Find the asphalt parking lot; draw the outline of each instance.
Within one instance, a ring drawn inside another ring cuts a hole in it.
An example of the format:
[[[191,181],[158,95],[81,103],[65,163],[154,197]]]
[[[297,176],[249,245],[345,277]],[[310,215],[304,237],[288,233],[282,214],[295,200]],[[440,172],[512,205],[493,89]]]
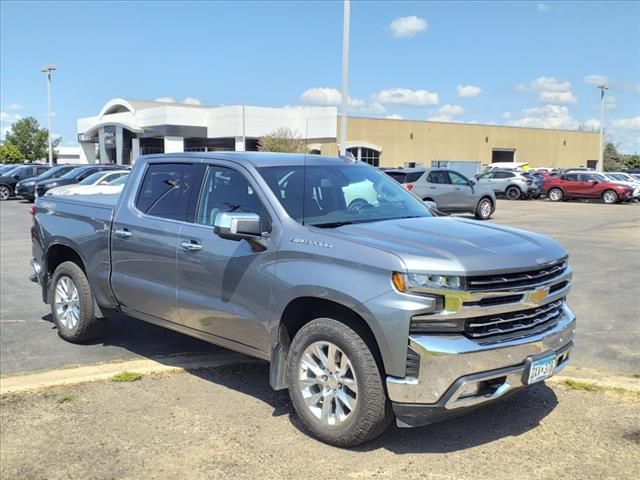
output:
[[[574,273],[573,291],[570,295],[570,304],[579,320],[573,364],[603,372],[636,373],[640,370],[640,303],[638,299],[640,280],[640,204],[606,205],[586,202],[512,201],[500,200],[492,222],[536,231],[553,237],[568,249]],[[106,334],[99,342],[83,345],[72,345],[59,339],[51,321],[48,306],[41,303],[39,287],[29,281],[31,250],[29,234],[31,204],[17,199],[0,203],[0,264],[2,273],[0,281],[0,350],[2,375],[142,357],[154,358],[177,354],[223,352],[218,347],[123,316],[112,319]]]

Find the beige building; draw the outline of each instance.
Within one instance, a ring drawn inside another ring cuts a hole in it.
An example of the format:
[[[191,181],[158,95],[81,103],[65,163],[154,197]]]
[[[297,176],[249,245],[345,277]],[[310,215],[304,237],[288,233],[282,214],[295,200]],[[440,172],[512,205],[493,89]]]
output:
[[[132,165],[140,154],[229,150],[257,150],[259,138],[282,128],[290,130],[303,138],[310,153],[338,154],[337,138],[340,121],[336,107],[297,107],[269,108],[244,105],[232,105],[219,107],[116,98],[106,103],[97,115],[79,119],[77,125],[81,161],[89,163],[98,161]],[[487,164],[497,161],[529,162],[532,167],[562,167],[595,166],[599,149],[598,133],[586,132],[408,120],[350,117],[348,123],[348,149],[357,159],[382,167],[394,167],[414,163],[429,166],[433,160],[471,161]]]
[[[403,166],[409,162],[428,166],[435,160],[480,161],[483,165],[498,161],[528,162],[533,167],[558,167],[562,168],[583,166],[596,167],[599,149],[599,136],[597,132],[591,132],[470,124],[371,118],[349,117],[347,127],[348,149],[357,158],[359,148],[361,159],[375,163],[376,156],[378,166],[385,167]],[[314,147],[324,154],[336,155],[338,151],[337,142],[326,142]],[[340,122],[338,118],[338,132]]]

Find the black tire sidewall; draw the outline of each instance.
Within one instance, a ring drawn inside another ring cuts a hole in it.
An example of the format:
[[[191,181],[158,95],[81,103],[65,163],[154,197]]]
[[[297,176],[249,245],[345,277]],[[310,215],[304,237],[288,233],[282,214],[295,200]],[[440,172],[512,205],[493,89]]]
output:
[[[11,188],[5,185],[0,185],[0,189],[6,189],[8,193],[8,195],[6,199],[5,199],[0,196],[0,201],[2,201],[10,199],[12,195],[12,191]]]
[[[505,194],[509,200],[517,200],[521,198],[522,196],[522,192],[519,187],[515,186],[511,186],[506,189]],[[509,194],[510,191],[514,191],[514,190],[518,192],[518,196],[513,198],[510,197]]]
[[[57,328],[59,336],[68,341],[73,342],[82,342],[97,336],[98,332],[98,327],[101,323],[100,320],[94,318],[93,299],[89,283],[82,269],[76,264],[72,262],[64,262],[58,266],[52,276],[49,288],[49,302],[51,309],[52,318]],[[59,279],[66,276],[70,278],[73,282],[78,292],[80,311],[77,325],[71,329],[67,328],[59,319],[56,312],[55,303],[55,289]]]
[[[318,318],[305,325],[295,336],[288,351],[287,375],[291,399],[298,415],[314,436],[324,442],[341,447],[351,447],[367,441],[383,431],[389,423],[380,412],[385,412],[389,416],[391,411],[380,372],[372,353],[366,344],[356,332],[343,323],[331,318]],[[298,385],[299,365],[302,355],[307,347],[317,341],[328,341],[333,343],[347,355],[354,369],[358,390],[358,402],[356,408],[342,424],[335,426],[327,426],[314,416],[305,403]],[[379,424],[386,423],[382,428],[374,428],[369,431],[363,431],[362,425],[367,423],[367,416],[376,411],[380,417]]]

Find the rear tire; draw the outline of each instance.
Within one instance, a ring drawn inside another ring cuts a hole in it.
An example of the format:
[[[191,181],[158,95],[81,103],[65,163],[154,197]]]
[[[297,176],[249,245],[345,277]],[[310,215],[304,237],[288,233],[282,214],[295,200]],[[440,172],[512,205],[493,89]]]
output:
[[[562,190],[558,188],[552,188],[548,193],[548,197],[550,200],[555,202],[563,200],[564,195]]]
[[[0,185],[0,201],[5,201],[10,199],[12,193],[10,188],[8,186],[4,185]]]
[[[488,220],[491,216],[493,209],[493,205],[490,199],[485,197],[479,201],[475,211],[475,218],[479,220]]]
[[[94,318],[94,302],[89,283],[83,271],[76,263],[67,261],[57,267],[52,277],[49,292],[49,300],[53,319],[60,337],[70,342],[77,343],[84,342],[96,338],[102,333],[104,326],[104,320]]]
[[[505,192],[506,197],[511,200],[517,200],[521,198],[522,194],[521,189],[516,186],[509,186]]]
[[[617,193],[613,190],[607,190],[603,192],[602,197],[603,202],[607,204],[612,204],[618,202],[619,198]]]
[[[391,406],[386,394],[382,376],[372,352],[362,338],[352,329],[340,321],[330,318],[318,318],[303,326],[293,339],[288,354],[287,374],[289,391],[295,410],[307,429],[320,441],[339,447],[352,447],[371,440],[384,432],[393,420]]]

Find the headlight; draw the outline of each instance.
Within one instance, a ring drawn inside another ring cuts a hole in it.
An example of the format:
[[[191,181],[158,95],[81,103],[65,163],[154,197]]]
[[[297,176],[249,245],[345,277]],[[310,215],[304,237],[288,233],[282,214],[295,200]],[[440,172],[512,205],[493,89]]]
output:
[[[401,292],[418,293],[425,293],[432,290],[457,290],[461,289],[462,283],[461,277],[457,276],[451,276],[407,273],[409,274],[394,272],[392,275],[392,281],[397,290]]]
[[[29,182],[25,182],[20,184],[21,187],[27,187],[35,185],[36,183],[35,181],[31,181]]]
[[[58,184],[57,182],[53,182],[49,184],[48,183],[47,187],[50,188],[57,186]]]

